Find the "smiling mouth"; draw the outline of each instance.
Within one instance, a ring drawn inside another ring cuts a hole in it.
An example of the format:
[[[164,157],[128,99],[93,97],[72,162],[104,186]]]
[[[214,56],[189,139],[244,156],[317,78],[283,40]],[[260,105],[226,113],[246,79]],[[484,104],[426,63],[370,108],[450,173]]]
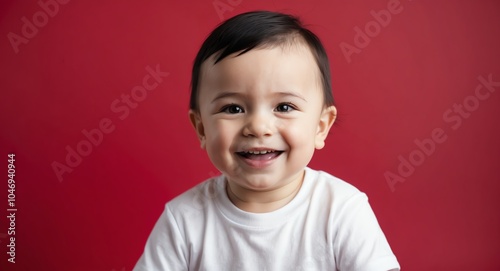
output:
[[[248,151],[236,152],[236,154],[247,159],[254,160],[270,160],[277,157],[283,153],[283,151],[273,150],[256,150],[254,151]]]

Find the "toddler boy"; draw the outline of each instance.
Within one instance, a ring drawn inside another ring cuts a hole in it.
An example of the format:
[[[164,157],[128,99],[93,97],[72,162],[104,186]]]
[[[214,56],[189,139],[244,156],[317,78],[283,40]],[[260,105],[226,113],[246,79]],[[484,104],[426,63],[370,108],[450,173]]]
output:
[[[217,27],[205,41],[195,59],[193,67],[189,116],[202,147],[222,175],[205,181],[167,203],[146,244],[145,250],[134,270],[212,270],[216,271],[227,270],[399,270],[399,265],[364,194],[351,185],[324,172],[311,169],[307,167],[316,149],[321,149],[337,114],[332,95],[329,62],[322,44],[314,34],[303,27],[298,19],[289,15],[265,11],[256,11],[235,16]]]

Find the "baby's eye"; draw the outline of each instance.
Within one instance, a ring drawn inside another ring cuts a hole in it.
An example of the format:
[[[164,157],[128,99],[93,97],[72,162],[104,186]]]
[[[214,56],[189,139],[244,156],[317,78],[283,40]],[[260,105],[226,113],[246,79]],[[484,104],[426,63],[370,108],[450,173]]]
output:
[[[228,105],[222,108],[221,112],[223,112],[231,114],[235,114],[242,113],[244,112],[242,108],[240,106],[233,104],[229,105]]]
[[[289,112],[296,109],[295,108],[293,105],[292,105],[288,103],[282,103],[277,106],[275,110],[279,112]]]

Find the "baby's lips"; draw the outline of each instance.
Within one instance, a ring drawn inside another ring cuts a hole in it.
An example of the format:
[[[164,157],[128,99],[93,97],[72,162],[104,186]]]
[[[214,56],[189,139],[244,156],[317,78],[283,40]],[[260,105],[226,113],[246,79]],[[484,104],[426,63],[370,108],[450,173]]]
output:
[[[268,149],[264,150],[248,150],[235,152],[236,154],[241,155],[261,155],[274,153],[276,154],[280,154],[284,152],[285,151],[271,149]]]
[[[264,161],[271,160],[279,156],[284,152],[280,151],[262,151],[256,152],[258,151],[254,151],[250,152],[237,152],[237,156],[238,155],[246,159],[256,161]]]
[[[263,154],[267,153],[276,152],[276,150],[272,149],[262,149],[258,148],[260,149],[251,149],[242,151],[243,153],[258,154]]]
[[[238,148],[236,152],[252,152],[269,151],[282,151],[281,149],[277,148],[270,147],[264,146],[252,146],[248,145],[250,146],[243,146],[240,148]]]

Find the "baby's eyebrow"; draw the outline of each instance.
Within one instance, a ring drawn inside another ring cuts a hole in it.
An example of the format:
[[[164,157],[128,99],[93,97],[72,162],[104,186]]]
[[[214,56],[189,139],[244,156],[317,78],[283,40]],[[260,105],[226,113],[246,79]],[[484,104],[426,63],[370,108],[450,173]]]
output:
[[[218,100],[224,98],[228,97],[232,97],[236,96],[239,97],[244,96],[243,94],[235,92],[221,92],[210,102],[213,103]]]
[[[244,97],[245,95],[241,93],[235,92],[229,92],[225,91],[216,95],[216,97],[210,102],[213,103],[220,99],[230,97]],[[270,95],[274,96],[285,97],[290,96],[298,98],[306,102],[308,101],[303,97],[297,93],[289,91],[280,91],[278,92],[274,92]]]
[[[297,93],[293,92],[285,91],[280,91],[282,92],[277,92],[273,93],[274,95],[279,96],[292,96],[300,99],[306,102],[308,101],[302,96]]]

